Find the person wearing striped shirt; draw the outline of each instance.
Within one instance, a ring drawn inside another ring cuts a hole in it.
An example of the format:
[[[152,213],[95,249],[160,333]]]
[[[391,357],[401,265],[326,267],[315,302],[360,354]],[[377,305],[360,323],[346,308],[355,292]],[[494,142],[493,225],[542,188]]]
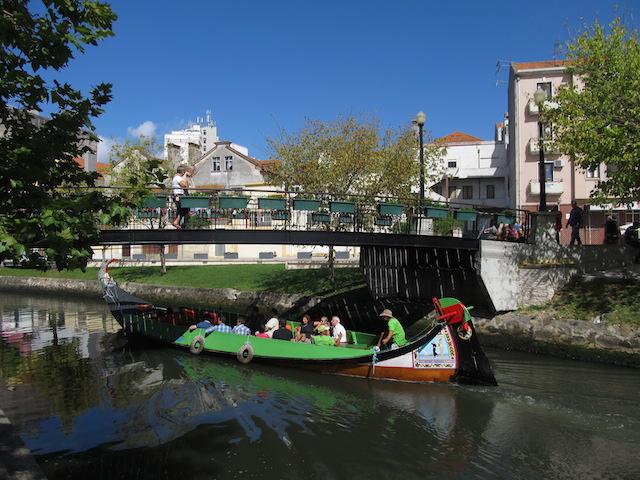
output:
[[[232,328],[229,326],[225,324],[225,320],[223,316],[219,319],[214,326],[211,331],[215,332],[226,333],[232,333]]]
[[[251,335],[251,331],[245,324],[245,320],[242,316],[237,318],[236,326],[233,327],[232,332],[232,333],[240,335]]]

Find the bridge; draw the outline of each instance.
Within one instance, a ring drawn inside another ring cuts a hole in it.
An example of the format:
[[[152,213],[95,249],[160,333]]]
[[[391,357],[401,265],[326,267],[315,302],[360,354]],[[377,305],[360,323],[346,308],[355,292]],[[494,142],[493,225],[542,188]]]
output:
[[[167,191],[150,196],[124,229],[105,228],[100,232],[99,245],[242,244],[275,244],[353,246],[360,247],[360,263],[370,291],[377,298],[401,298],[427,302],[434,296],[460,296],[475,304],[492,306],[478,271],[477,253],[479,249],[481,232],[492,226],[519,223],[520,241],[526,241],[528,226],[528,212],[430,201],[422,206],[414,199],[402,200],[385,197],[337,196],[324,193],[302,193],[267,190],[251,190],[233,191],[196,191],[180,199],[182,208],[190,208],[190,213],[184,228],[174,229],[170,226],[178,212],[175,201]]]

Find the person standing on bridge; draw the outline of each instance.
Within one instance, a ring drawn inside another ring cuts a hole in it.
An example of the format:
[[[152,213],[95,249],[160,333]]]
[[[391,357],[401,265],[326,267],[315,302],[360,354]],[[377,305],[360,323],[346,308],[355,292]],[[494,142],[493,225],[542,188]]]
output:
[[[181,207],[181,199],[185,194],[185,190],[189,185],[189,181],[186,175],[186,170],[183,165],[179,165],[175,175],[172,180],[172,194],[173,200],[176,205],[176,216],[172,224],[177,229],[182,228],[181,224],[181,220],[187,218],[189,214],[189,209]]]

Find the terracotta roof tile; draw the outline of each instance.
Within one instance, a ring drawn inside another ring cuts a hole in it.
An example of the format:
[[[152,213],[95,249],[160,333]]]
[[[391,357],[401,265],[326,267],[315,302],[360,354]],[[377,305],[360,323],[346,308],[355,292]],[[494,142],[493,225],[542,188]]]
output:
[[[512,65],[516,71],[529,70],[548,68],[561,67],[568,65],[570,63],[566,60],[544,60],[546,61],[522,62],[513,62]]]
[[[440,138],[435,141],[441,143],[447,144],[456,143],[475,143],[483,141],[479,138],[462,132],[456,131]]]
[[[110,166],[110,164],[106,163],[97,162],[96,165],[96,171],[101,174],[106,172]],[[83,169],[85,168],[85,162],[84,158],[80,157],[75,157],[74,159],[80,168]]]

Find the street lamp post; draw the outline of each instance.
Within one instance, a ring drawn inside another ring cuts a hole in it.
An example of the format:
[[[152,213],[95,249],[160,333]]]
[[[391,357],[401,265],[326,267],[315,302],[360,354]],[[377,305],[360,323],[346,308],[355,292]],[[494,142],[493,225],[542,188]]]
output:
[[[412,123],[418,127],[419,145],[420,170],[419,191],[419,205],[418,228],[418,234],[420,234],[422,229],[422,217],[424,213],[424,206],[425,190],[424,185],[425,181],[424,176],[424,156],[423,133],[423,129],[426,119],[426,114],[421,111],[417,113],[415,118]]]
[[[424,112],[420,111],[416,115],[414,122],[418,127],[419,143],[420,172],[420,182],[419,189],[420,208],[422,209],[424,202],[425,195],[425,191],[424,162],[424,157],[423,134],[423,129],[426,120],[426,116]]]
[[[544,130],[542,120],[540,116],[543,105],[546,99],[546,92],[539,88],[534,94],[534,101],[538,107],[538,125],[539,137],[538,141],[539,153],[539,184],[540,188],[539,201],[539,211],[547,211],[546,198],[546,179],[544,155],[543,136]]]

